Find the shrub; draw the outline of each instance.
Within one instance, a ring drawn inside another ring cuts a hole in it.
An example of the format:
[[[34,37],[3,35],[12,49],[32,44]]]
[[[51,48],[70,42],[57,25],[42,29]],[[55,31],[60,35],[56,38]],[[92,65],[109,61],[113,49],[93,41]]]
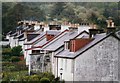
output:
[[[30,78],[31,81],[40,81],[40,76],[38,75],[32,75]]]
[[[50,82],[51,81],[55,78],[53,74],[50,72],[45,72],[40,74],[41,76],[42,77],[49,78]]]
[[[16,62],[20,61],[20,58],[16,56],[12,56],[11,59],[12,62]]]
[[[40,79],[40,83],[50,83],[50,82],[49,78],[44,78],[46,77]]]
[[[2,55],[11,55],[12,50],[10,49],[12,48],[3,48],[2,51]]]
[[[16,46],[12,48],[12,55],[15,56],[20,56],[21,55],[22,47],[23,46]]]

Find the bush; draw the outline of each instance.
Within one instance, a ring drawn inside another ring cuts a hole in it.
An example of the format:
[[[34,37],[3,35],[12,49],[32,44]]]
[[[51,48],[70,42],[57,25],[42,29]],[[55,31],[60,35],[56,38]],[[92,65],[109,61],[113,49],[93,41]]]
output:
[[[41,76],[42,77],[49,78],[50,82],[51,81],[56,77],[50,72],[45,72],[40,74]]]
[[[20,61],[20,58],[16,56],[12,56],[11,59],[12,62],[16,62]]]
[[[40,76],[38,75],[32,75],[30,78],[31,81],[40,81]]]
[[[46,77],[40,79],[40,83],[50,83],[50,82],[49,78],[44,78]]]
[[[2,55],[11,55],[12,50],[10,49],[12,48],[3,48],[2,51]]]
[[[21,55],[22,47],[23,46],[16,46],[12,48],[12,55],[15,56],[20,56]]]

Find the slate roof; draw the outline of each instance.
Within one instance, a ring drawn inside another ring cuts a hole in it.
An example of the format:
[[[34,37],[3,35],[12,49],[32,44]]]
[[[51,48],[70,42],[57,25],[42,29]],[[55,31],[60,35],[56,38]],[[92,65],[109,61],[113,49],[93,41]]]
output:
[[[120,39],[120,30],[115,33],[117,37],[119,37]]]
[[[59,31],[53,30],[53,31],[52,30],[48,32],[51,32],[52,31],[53,33],[52,34],[56,34],[56,36],[49,40],[48,42],[45,35],[42,38],[41,37],[39,41],[35,41],[35,44],[32,46],[32,48],[29,48],[25,50],[31,50],[31,49],[35,49],[35,48],[42,48],[43,46],[49,43],[49,42],[51,42],[54,38],[58,37],[60,35],[65,32],[64,31],[60,33]],[[55,32],[54,32],[55,31]]]
[[[60,53],[55,56],[56,57],[66,58],[73,59],[75,58],[86,51],[91,48],[98,43],[110,36],[114,36],[116,38],[120,40],[118,37],[117,37],[112,33],[108,34],[104,33],[100,34],[96,34],[98,35],[94,36],[94,40],[92,41],[88,44],[79,50],[75,52],[71,52],[68,50],[64,50],[60,52]]]
[[[10,37],[15,36],[17,36],[17,32],[16,32],[12,34],[11,33]]]
[[[24,41],[26,38],[23,37],[18,40],[19,41]]]
[[[36,41],[38,42],[36,45],[35,43],[33,47],[41,46],[48,42],[46,38],[46,36],[43,37],[43,39],[42,37],[40,41]],[[50,30],[45,32],[48,34],[51,34],[56,35],[56,36],[60,34],[60,31],[54,30]]]
[[[27,34],[27,40],[29,41],[33,39],[39,35],[40,34]]]
[[[67,32],[62,35],[61,35],[57,38],[52,41],[48,44],[43,47],[43,50],[47,50],[54,51],[63,45],[64,45],[64,41],[67,41],[76,37],[85,32],[87,33],[88,32],[84,31],[79,34],[78,35],[78,31],[73,31],[71,32]]]
[[[25,36],[24,35],[22,32],[22,34],[15,36],[14,39],[18,38],[19,39]]]
[[[45,36],[38,41],[36,41],[33,45],[33,47],[36,47],[41,45],[41,46],[45,44],[47,41],[46,36]]]
[[[47,33],[43,32],[41,33],[37,36],[31,40],[25,43],[25,46],[27,44],[31,44],[36,41],[40,39],[39,38],[43,37],[43,36]]]

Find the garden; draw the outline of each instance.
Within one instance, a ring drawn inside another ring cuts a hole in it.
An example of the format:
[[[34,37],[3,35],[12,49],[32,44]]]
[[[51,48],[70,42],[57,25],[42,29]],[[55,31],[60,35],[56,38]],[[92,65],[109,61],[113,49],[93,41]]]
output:
[[[7,83],[10,82],[22,82],[20,83],[26,82],[24,83],[28,82],[26,83],[31,82],[46,83],[59,83],[60,81],[59,82],[60,78],[59,77],[55,78],[55,76],[50,72],[46,72],[42,73],[42,72],[33,73],[32,75],[28,75],[28,67],[26,67],[24,58],[23,57],[22,49],[21,46],[16,46],[18,47],[9,48],[11,47],[3,47],[2,52],[2,73],[1,71],[0,76],[2,79],[2,83],[7,82]]]

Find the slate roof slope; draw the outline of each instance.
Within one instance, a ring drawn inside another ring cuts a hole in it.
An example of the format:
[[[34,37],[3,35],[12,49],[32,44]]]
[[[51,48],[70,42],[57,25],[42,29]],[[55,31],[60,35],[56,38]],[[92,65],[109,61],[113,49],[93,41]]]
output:
[[[27,41],[30,41],[39,35],[40,34],[27,34]]]
[[[11,33],[10,37],[15,36],[17,36],[17,32],[16,32],[12,34]]]
[[[41,45],[41,46],[45,44],[47,41],[46,37],[44,35],[44,37],[37,41],[33,44],[33,47],[36,47]]]
[[[114,36],[115,38],[115,35],[112,35],[114,33],[111,33],[107,35],[105,34],[107,33],[103,33],[101,34],[96,34],[98,35],[94,36],[94,40],[92,41],[88,44],[79,50],[75,52],[71,52],[68,50],[64,50],[60,52],[60,53],[55,56],[56,57],[60,57],[74,59],[75,58],[89,49],[98,43],[111,35]]]
[[[119,37],[120,39],[120,30],[115,33],[117,37]]]
[[[62,32],[58,32],[58,34],[55,34],[57,35],[48,41],[45,40],[47,40],[45,35],[44,37],[43,35],[43,39],[42,37],[39,41],[35,42],[36,44],[33,45],[32,48],[25,49],[27,50],[31,50],[37,48],[41,48],[52,41],[53,40],[57,37],[61,36],[62,35],[66,32],[66,30]],[[53,34],[54,34],[54,33],[53,32]]]
[[[23,37],[24,36],[23,32],[22,34],[15,36],[14,39],[18,38],[19,39]]]
[[[34,46],[36,47],[40,45],[44,45],[47,41],[48,43],[46,36],[45,36],[39,41],[35,42]],[[61,31],[54,30],[50,30],[45,32],[48,34],[55,35],[55,36],[61,33],[59,32]]]
[[[25,44],[30,44],[38,40],[40,40],[38,39],[42,37],[47,33],[43,32],[41,33],[39,34],[41,35],[39,35],[31,40],[31,41],[26,42]]]
[[[47,50],[54,51],[63,45],[64,45],[64,41],[67,40],[67,41],[74,38],[84,32],[86,31],[84,31],[79,34],[78,35],[78,31],[74,31],[72,32],[67,32],[63,35],[62,35],[59,37],[55,39],[48,44],[43,47],[43,50]]]

